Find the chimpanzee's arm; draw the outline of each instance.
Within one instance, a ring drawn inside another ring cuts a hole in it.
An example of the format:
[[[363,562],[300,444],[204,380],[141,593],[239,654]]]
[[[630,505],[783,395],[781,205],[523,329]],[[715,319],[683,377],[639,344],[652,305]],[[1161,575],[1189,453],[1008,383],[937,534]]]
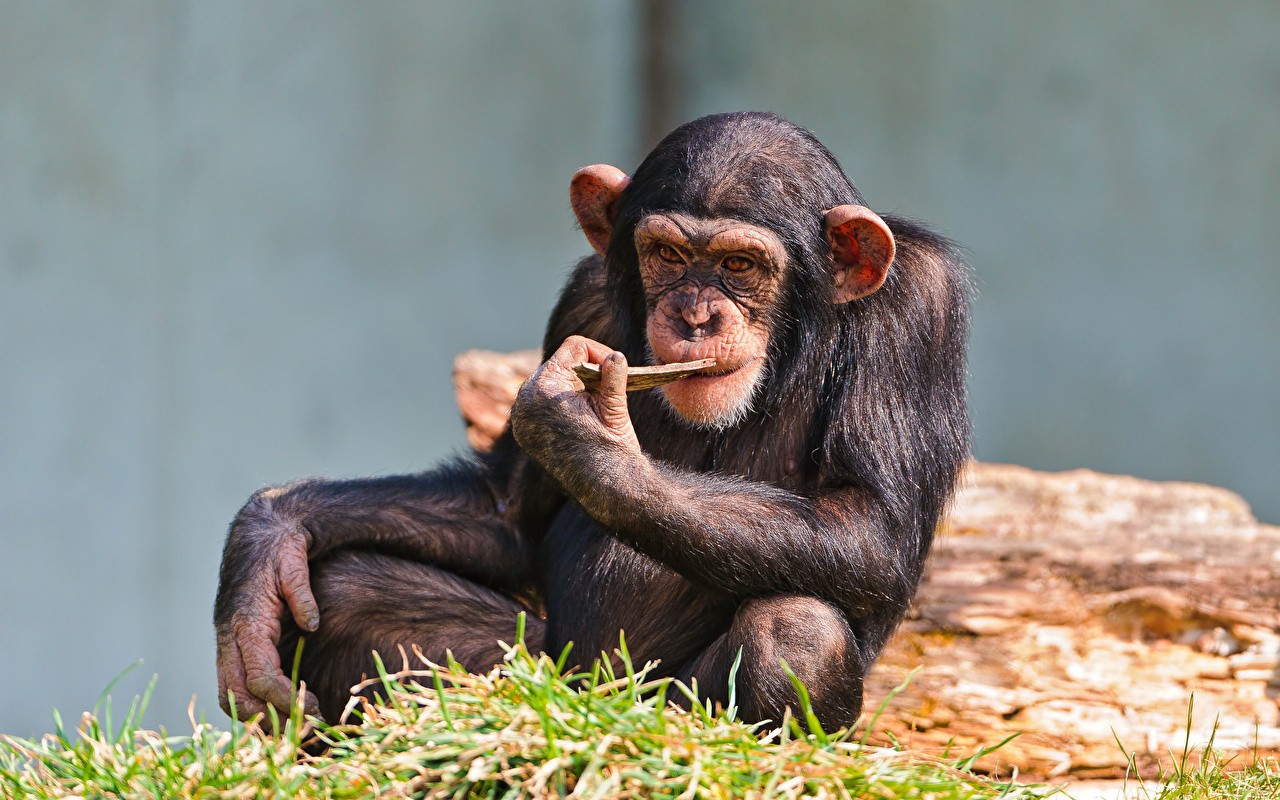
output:
[[[885,512],[862,492],[852,488],[809,499],[763,483],[679,470],[653,461],[641,454],[621,459],[594,458],[594,472],[565,477],[573,485],[565,487],[584,510],[624,542],[697,582],[740,597],[774,594],[818,594],[848,610],[878,608],[891,601],[905,607],[918,581],[917,548],[898,539],[916,536],[914,531],[890,528]]]
[[[523,450],[555,478],[566,493],[616,537],[698,583],[741,597],[794,592],[822,597],[851,612],[884,607],[888,602],[904,608],[916,585],[925,544],[911,516],[896,521],[870,493],[851,487],[808,498],[764,483],[711,474],[687,472],[651,460],[640,447],[628,414],[625,391],[625,360],[601,344],[573,336],[525,384],[512,411],[512,429]],[[586,360],[603,365],[600,387],[590,392],[574,391],[572,366]],[[903,508],[917,508],[911,497],[904,497]]]
[[[233,521],[224,552],[216,617],[230,604],[230,594],[255,567],[257,549],[271,545],[272,534],[279,529],[293,529],[303,535],[308,559],[314,562],[339,550],[354,547],[380,550],[445,568],[497,588],[510,589],[521,581],[526,543],[507,518],[492,471],[477,460],[458,460],[424,473],[339,481],[308,479],[256,492]]]
[[[417,475],[343,481],[301,481],[256,493],[233,521],[224,550],[214,617],[218,646],[219,700],[229,712],[228,692],[235,694],[241,715],[264,712],[268,704],[287,710],[291,701],[291,686],[283,672],[276,647],[280,640],[282,615],[289,614],[303,631],[314,632],[323,622],[311,587],[309,563],[344,548],[378,549],[433,564],[497,588],[512,591],[528,584],[530,563],[526,541],[504,508],[506,477],[519,460],[490,456],[487,464],[477,460],[454,463]],[[308,692],[306,699],[309,712],[316,708],[316,698]]]

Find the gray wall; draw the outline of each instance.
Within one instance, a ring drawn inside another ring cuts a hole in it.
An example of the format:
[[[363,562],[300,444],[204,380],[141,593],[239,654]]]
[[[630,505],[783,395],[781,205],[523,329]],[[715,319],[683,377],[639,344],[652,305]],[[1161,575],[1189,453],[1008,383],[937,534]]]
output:
[[[586,249],[572,225],[564,190],[573,168],[599,160],[634,166],[642,143],[639,16],[628,0],[592,3],[308,5],[281,3],[78,5],[9,3],[0,7],[0,663],[0,732],[45,731],[52,705],[73,717],[133,658],[147,663],[117,694],[129,695],[153,670],[162,676],[153,720],[180,727],[191,694],[215,714],[210,613],[220,539],[235,508],[258,486],[306,474],[352,475],[420,469],[463,443],[447,375],[452,354],[468,347],[516,348],[535,343],[564,269]],[[968,246],[982,282],[971,358],[978,455],[1053,469],[1078,466],[1219,483],[1242,491],[1264,517],[1279,521],[1280,272],[1280,6],[952,4],[893,3],[701,3],[680,8],[661,42],[677,63],[666,122],[733,107],[773,108],[812,128],[835,151],[874,206],[926,218]]]
[[[449,381],[452,356],[469,346],[515,349],[537,342],[563,273],[585,249],[567,204],[568,178],[583,162],[634,162],[631,8],[623,2],[487,7],[471,4],[365,5],[220,4],[5,5],[0,14],[0,650],[0,732],[27,733],[47,729],[54,704],[74,719],[118,672],[139,656],[147,663],[117,694],[126,697],[154,671],[161,675],[153,719],[180,725],[192,693],[217,715],[210,616],[220,543],[231,515],[257,486],[307,474],[353,475],[418,470],[465,444]]]
[[[676,25],[688,83],[674,119],[743,106],[772,108],[811,128],[834,151],[872,206],[926,219],[967,247],[980,280],[971,353],[971,386],[978,456],[1048,469],[1087,467],[1155,478],[1206,481],[1237,489],[1271,522],[1280,517],[1280,4],[929,2],[712,3],[686,6]]]

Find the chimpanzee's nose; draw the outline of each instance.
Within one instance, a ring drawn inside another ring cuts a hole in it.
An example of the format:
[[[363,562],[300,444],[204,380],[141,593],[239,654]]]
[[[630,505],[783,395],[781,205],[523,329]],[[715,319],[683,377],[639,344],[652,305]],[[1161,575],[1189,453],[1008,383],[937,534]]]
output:
[[[721,321],[721,314],[717,304],[704,292],[681,308],[681,316],[687,328],[686,339],[698,339],[717,335]]]
[[[694,302],[687,305],[682,309],[682,316],[686,323],[691,328],[696,329],[704,326],[715,316],[710,303],[700,300],[695,300]]]

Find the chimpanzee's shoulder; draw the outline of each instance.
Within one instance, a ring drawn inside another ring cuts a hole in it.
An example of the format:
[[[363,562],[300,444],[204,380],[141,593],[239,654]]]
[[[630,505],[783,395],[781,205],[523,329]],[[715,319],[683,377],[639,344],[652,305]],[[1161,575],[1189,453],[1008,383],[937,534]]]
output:
[[[594,253],[578,261],[561,291],[558,301],[549,319],[543,343],[543,358],[548,358],[568,336],[579,335],[600,341],[606,339],[612,318],[612,311],[606,299],[604,258]]]

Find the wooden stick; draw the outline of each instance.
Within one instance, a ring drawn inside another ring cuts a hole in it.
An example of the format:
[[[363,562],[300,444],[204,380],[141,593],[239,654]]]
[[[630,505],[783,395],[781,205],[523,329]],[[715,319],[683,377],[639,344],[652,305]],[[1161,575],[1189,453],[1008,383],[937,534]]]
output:
[[[629,392],[658,387],[679,380],[716,365],[716,359],[708,358],[695,361],[652,366],[628,367],[626,389]],[[598,386],[601,379],[601,368],[598,364],[583,363],[574,367],[575,372],[589,390]]]

